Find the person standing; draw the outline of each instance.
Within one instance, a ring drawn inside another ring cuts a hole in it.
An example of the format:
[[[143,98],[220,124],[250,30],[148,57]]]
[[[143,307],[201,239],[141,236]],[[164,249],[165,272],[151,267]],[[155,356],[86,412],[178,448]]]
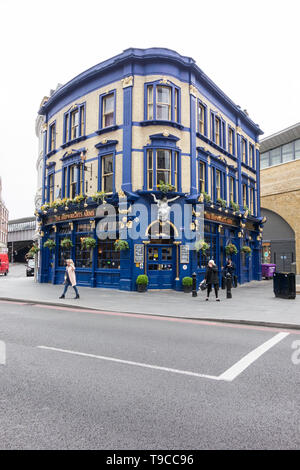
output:
[[[207,296],[206,301],[210,300],[209,299],[209,296],[212,289],[212,286],[214,286],[216,301],[221,301],[218,297],[219,284],[218,269],[216,265],[213,260],[209,260],[205,275],[205,281],[207,285]]]
[[[227,259],[226,265],[223,272],[224,273],[224,277],[226,277],[227,274],[231,274],[232,284],[234,287],[237,287],[237,276],[235,275],[236,267],[232,260],[230,259],[231,258]]]
[[[66,269],[64,283],[65,285],[63,293],[59,298],[61,299],[64,298],[68,288],[71,284],[76,294],[75,299],[79,299],[80,298],[78,290],[76,285],[76,281],[75,268],[74,263],[72,259],[67,259],[66,262]]]

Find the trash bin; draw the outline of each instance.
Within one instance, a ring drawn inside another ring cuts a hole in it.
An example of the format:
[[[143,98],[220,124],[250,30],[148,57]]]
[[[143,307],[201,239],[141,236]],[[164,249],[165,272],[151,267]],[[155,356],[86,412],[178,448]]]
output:
[[[275,296],[276,297],[287,299],[296,299],[296,277],[294,273],[283,273],[275,272],[273,276],[273,288]]]
[[[276,265],[274,264],[262,264],[262,277],[264,277],[266,279],[272,279],[275,271],[276,271]]]

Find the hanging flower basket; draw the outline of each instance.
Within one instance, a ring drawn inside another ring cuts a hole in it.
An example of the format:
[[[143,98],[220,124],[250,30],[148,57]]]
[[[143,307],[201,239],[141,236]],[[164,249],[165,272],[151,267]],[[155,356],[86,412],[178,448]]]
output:
[[[34,244],[30,249],[28,253],[28,255],[32,255],[33,256],[39,252],[40,251],[40,247],[39,249],[38,245]]]
[[[49,239],[44,243],[43,247],[44,245],[44,248],[48,248],[50,250],[54,250],[56,245],[55,241],[51,239]]]
[[[96,245],[96,239],[95,239],[92,237],[82,237],[81,240],[81,245],[82,249],[88,249],[92,250]]]
[[[226,255],[236,255],[238,253],[238,249],[237,248],[234,244],[230,243],[231,244],[228,244],[225,248]]]
[[[203,255],[207,256],[207,250],[209,250],[210,246],[208,243],[203,240],[200,240],[196,241],[194,246],[196,251],[201,251]]]
[[[248,256],[250,256],[252,252],[251,248],[250,247],[245,245],[245,247],[244,245],[241,249],[241,251],[244,253]]]
[[[125,240],[116,240],[114,244],[115,251],[124,251],[129,249],[129,245],[127,241]]]
[[[60,244],[63,249],[69,249],[73,247],[73,244],[70,238],[64,238],[61,242]]]

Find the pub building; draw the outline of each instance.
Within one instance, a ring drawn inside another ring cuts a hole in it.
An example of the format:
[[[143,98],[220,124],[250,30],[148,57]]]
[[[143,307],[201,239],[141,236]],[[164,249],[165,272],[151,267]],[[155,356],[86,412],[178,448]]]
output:
[[[148,289],[182,289],[182,278],[196,272],[198,282],[202,281],[208,259],[214,259],[220,271],[226,261],[226,246],[232,242],[238,250],[232,257],[236,265],[239,283],[261,279],[260,255],[263,221],[260,215],[259,150],[258,141],[262,131],[239,106],[235,105],[204,73],[191,58],[183,56],[172,50],[160,48],[138,49],[132,48],[85,71],[43,99],[38,113],[44,117],[43,134],[44,149],[43,153],[42,208],[36,212],[40,234],[40,264],[38,278],[40,282],[62,283],[64,274],[65,259],[71,258],[75,261],[78,285],[135,290],[137,275],[147,273],[149,281]],[[204,233],[202,237],[209,246],[206,252],[193,250],[186,237],[184,227],[186,220],[183,215],[179,223],[174,223],[173,204],[184,208],[189,207],[192,217],[188,228],[196,233],[199,228],[197,206],[204,202]],[[148,207],[146,229],[139,230],[139,213],[136,209],[138,204]],[[128,233],[126,250],[116,250],[116,241],[120,239],[124,230]],[[159,212],[163,197],[168,198],[165,205],[167,217],[161,219]],[[86,246],[82,241],[94,238],[94,246]],[[150,207],[154,203],[157,210],[151,212]],[[115,208],[116,216],[111,213],[111,208]]]

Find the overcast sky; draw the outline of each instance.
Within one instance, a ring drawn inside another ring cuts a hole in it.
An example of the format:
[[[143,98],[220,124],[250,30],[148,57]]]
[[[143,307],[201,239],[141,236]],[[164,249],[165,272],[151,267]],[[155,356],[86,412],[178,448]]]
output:
[[[0,117],[0,173],[3,185],[3,197],[9,210],[9,219],[32,215],[34,211],[34,195],[36,187],[36,177],[37,139],[35,135],[35,122],[40,102],[58,83],[65,83],[86,69],[128,48],[167,47],[196,60],[198,66],[237,104],[248,111],[251,118],[260,125],[266,136],[300,121],[300,105],[299,80],[300,74],[299,47],[300,43],[299,22],[300,0],[210,0],[174,0],[167,2],[159,0],[108,0],[0,0],[0,34],[1,57],[0,94],[1,98]]]

